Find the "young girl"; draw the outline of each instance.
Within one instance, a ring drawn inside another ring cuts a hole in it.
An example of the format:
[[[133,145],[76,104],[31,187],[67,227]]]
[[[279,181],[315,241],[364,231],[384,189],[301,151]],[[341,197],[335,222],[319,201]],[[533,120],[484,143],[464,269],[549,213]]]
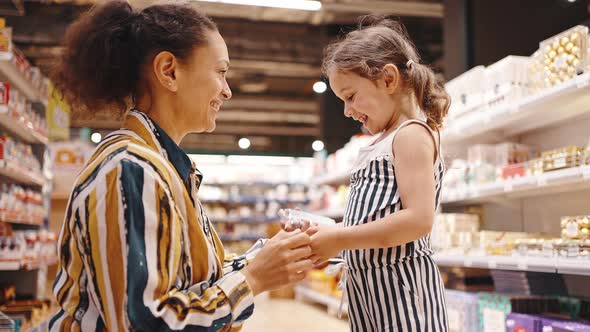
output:
[[[361,150],[351,172],[351,190],[346,206],[343,227],[321,227],[312,238],[313,261],[318,264],[344,251],[344,258],[347,264],[346,283],[351,331],[447,331],[447,323],[443,283],[438,269],[431,257],[430,235],[436,210],[439,204],[444,166],[441,155],[439,131],[450,104],[449,95],[436,83],[433,71],[420,62],[419,56],[400,23],[386,19],[366,17],[361,23],[359,28],[328,47],[324,61],[324,70],[336,95],[344,101],[344,114],[362,123],[371,134],[380,134],[373,144]]]

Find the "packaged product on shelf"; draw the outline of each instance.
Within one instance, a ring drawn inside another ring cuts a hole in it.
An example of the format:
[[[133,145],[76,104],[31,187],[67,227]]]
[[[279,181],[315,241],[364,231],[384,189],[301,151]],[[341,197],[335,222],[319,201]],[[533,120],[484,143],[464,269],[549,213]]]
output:
[[[494,285],[489,269],[479,269],[475,268],[465,269],[461,267],[440,267],[441,273],[446,289],[450,289],[468,292],[490,292],[494,291]]]
[[[547,172],[567,168],[577,167],[581,165],[583,149],[575,146],[574,146],[548,151],[542,153],[543,165],[543,171]]]
[[[584,151],[583,156],[582,164],[586,165],[590,165],[590,139]]]
[[[8,112],[9,99],[10,91],[10,83],[0,82],[0,105],[3,106],[7,106],[0,109],[0,113],[4,112]]]
[[[527,145],[509,142],[496,145],[496,164],[498,167],[499,173],[497,177],[502,179],[506,179],[523,176],[527,175],[526,168],[526,163],[529,159],[531,154],[531,148]]]
[[[484,66],[477,66],[445,84],[445,89],[450,94],[452,101],[449,111],[449,118],[453,119],[475,110],[481,111],[485,104],[484,94],[486,85],[486,74]]]
[[[541,295],[550,294],[556,296],[565,296],[569,294],[562,274],[522,271],[492,270],[491,275],[493,279],[496,292],[507,294],[534,295]]]
[[[479,327],[478,300],[478,294],[447,289],[445,290],[446,298],[446,303],[449,327],[449,331],[452,332],[477,331]]]
[[[532,55],[529,63],[528,70],[529,81],[528,83],[529,91],[534,94],[546,88],[545,84],[544,75],[544,56],[542,50],[537,50]]]
[[[580,239],[586,239],[590,238],[590,215],[583,216],[570,216],[562,217],[561,219],[562,239],[571,239],[575,240]]]
[[[582,240],[564,239],[560,239],[555,241],[555,251],[559,257],[567,258],[571,258],[582,259],[586,260],[590,259],[590,239]]]
[[[0,134],[0,163],[3,162],[9,163],[22,169],[28,171],[39,173],[41,172],[41,165],[38,159],[33,154],[31,145],[25,144],[18,141],[10,136]]]
[[[51,314],[50,310],[51,302],[48,300],[18,300],[16,301],[12,301],[0,306],[0,312],[2,312],[13,320],[18,321],[19,327],[21,331],[27,331],[40,324]]]
[[[8,302],[14,301],[16,297],[16,287],[13,283],[9,285],[0,285],[0,305],[5,303]]]
[[[509,105],[515,101],[522,98],[528,94],[528,67],[531,61],[529,57],[510,55],[487,67],[486,68],[486,78],[485,101],[490,109],[505,105]]]
[[[552,324],[552,332],[590,332],[590,325],[576,322],[557,322]]]
[[[541,318],[537,316],[531,315],[514,313],[510,313],[507,317],[506,322],[506,332],[541,332],[540,325],[541,327]]]
[[[432,233],[432,245],[435,250],[448,250],[454,248],[459,248],[465,250],[472,248],[479,229],[479,216],[474,214],[451,214],[439,213],[436,217]]]
[[[544,76],[546,86],[551,87],[572,79],[587,70],[588,62],[588,28],[584,26],[576,26],[544,41],[540,43],[540,49],[544,57]]]
[[[512,295],[489,293],[478,293],[479,304],[480,324],[479,331],[486,332],[506,331],[506,323],[508,316],[512,313],[516,313],[536,315],[550,313],[558,314],[561,312],[559,299],[554,297],[532,296]]]
[[[0,18],[0,52],[11,52],[12,50],[12,27],[6,27],[4,18]]]

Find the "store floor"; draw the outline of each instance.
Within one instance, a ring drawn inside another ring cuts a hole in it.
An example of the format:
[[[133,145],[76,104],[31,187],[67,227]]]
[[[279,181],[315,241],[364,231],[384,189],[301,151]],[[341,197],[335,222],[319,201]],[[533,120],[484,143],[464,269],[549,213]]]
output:
[[[256,300],[256,308],[252,317],[245,323],[244,332],[274,332],[278,331],[285,332],[342,332],[349,331],[348,322],[337,318],[328,314],[326,308],[293,300],[271,299],[265,294],[260,296]]]

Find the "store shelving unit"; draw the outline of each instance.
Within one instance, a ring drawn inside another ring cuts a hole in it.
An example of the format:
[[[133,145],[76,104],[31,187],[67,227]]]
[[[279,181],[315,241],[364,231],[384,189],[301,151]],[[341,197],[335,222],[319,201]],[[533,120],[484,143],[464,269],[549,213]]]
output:
[[[538,196],[586,189],[590,189],[590,165],[585,165],[580,167],[558,170],[554,171],[532,176],[528,176],[476,186],[451,190],[446,190],[443,195],[442,203],[451,205],[474,204],[495,201],[499,199],[506,199]]]
[[[42,144],[46,145],[48,142],[48,137],[37,132],[32,129],[32,124],[27,122],[23,119],[17,119],[7,114],[8,110],[7,110],[6,106],[0,106],[0,126],[5,130],[11,133],[20,139],[28,143],[37,144]]]
[[[211,218],[210,221],[214,223],[218,223],[239,224],[241,223],[246,224],[272,224],[280,222],[275,216],[274,218],[268,217],[250,217],[248,218]]]
[[[314,290],[306,286],[302,285],[297,285],[295,288],[295,296],[297,300],[304,301],[321,304],[326,306],[328,310],[328,313],[334,316],[337,316],[339,311],[340,305],[340,299],[333,296],[321,293]],[[348,305],[346,302],[342,304],[342,314],[345,315],[348,313]]]
[[[514,256],[502,256],[482,255],[478,256],[472,255],[450,254],[436,254],[433,258],[438,266],[476,268],[522,271],[553,273],[590,276],[590,266],[586,260],[582,259],[569,258]]]
[[[47,103],[46,97],[41,95],[37,88],[26,78],[12,62],[14,54],[10,52],[0,52],[0,80],[8,82],[20,92],[24,94],[29,101],[34,102],[38,102],[46,105]]]
[[[7,284],[12,284],[16,286],[18,294],[35,298],[45,298],[47,294],[46,284],[48,267],[55,265],[58,261],[57,257],[46,257],[33,261],[29,260],[19,261],[0,261],[0,283]],[[0,106],[0,131],[17,139],[33,146],[33,153],[45,165],[45,153],[49,140],[47,135],[36,130],[31,122],[23,117],[16,117],[12,115],[7,106]],[[13,53],[0,52],[0,81],[10,83],[10,88],[18,91],[31,103],[36,111],[44,111],[48,103],[47,98],[41,92],[12,62],[14,57]],[[51,181],[51,174],[47,173],[28,171],[14,161],[9,163],[3,160],[0,163],[0,180],[4,183],[14,183],[22,186],[39,190],[46,195],[45,202],[49,201],[49,196]],[[43,221],[35,220],[30,220],[17,213],[4,212],[0,216],[0,221],[8,223],[15,229],[39,229],[45,227]],[[48,320],[31,330],[32,331],[47,331]],[[46,212],[48,207],[46,202]]]
[[[219,234],[219,237],[222,242],[226,242],[245,241],[257,241],[258,239],[265,238],[268,236],[264,234],[245,234],[241,235],[227,234]]]
[[[330,185],[334,186],[345,185],[349,184],[349,180],[350,176],[349,172],[342,172],[340,173],[330,174],[326,174],[315,178],[310,182],[314,185]]]
[[[45,184],[45,180],[42,174],[37,174],[33,172],[23,169],[19,167],[13,163],[9,163],[3,160],[0,160],[0,175],[8,178],[19,183],[30,185],[42,186]]]
[[[42,267],[45,267],[55,265],[58,261],[58,257],[52,257],[45,260],[31,261],[27,261],[23,262],[15,261],[8,262],[6,261],[0,262],[0,271],[32,271],[37,270]]]
[[[590,113],[590,72],[560,85],[547,89],[508,106],[501,107],[483,112],[473,112],[449,123],[442,136],[445,145],[470,143],[476,141],[481,143],[492,142],[497,142],[504,137],[512,137],[535,129],[539,129],[565,121],[571,120],[581,115]],[[557,112],[556,109],[563,109],[568,111]]]
[[[248,205],[260,203],[265,203],[276,202],[282,205],[289,204],[295,204],[304,205],[310,202],[307,200],[288,200],[274,199],[270,199],[263,197],[239,197],[241,198],[229,199],[205,199],[200,201],[204,204],[210,204],[243,205]]]

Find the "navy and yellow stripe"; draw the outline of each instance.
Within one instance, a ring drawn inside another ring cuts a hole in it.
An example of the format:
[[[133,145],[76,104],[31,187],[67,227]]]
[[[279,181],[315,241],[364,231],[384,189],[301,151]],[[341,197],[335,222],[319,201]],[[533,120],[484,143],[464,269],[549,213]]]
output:
[[[50,331],[125,331],[130,330],[163,331],[181,330],[194,331],[238,331],[253,311],[253,296],[243,274],[238,271],[223,273],[224,250],[196,195],[203,177],[188,157],[155,122],[141,112],[133,110],[128,113],[124,128],[108,136],[96,149],[78,178],[69,200],[66,216],[59,239],[60,265],[54,285],[54,293],[61,309],[50,322]]]

